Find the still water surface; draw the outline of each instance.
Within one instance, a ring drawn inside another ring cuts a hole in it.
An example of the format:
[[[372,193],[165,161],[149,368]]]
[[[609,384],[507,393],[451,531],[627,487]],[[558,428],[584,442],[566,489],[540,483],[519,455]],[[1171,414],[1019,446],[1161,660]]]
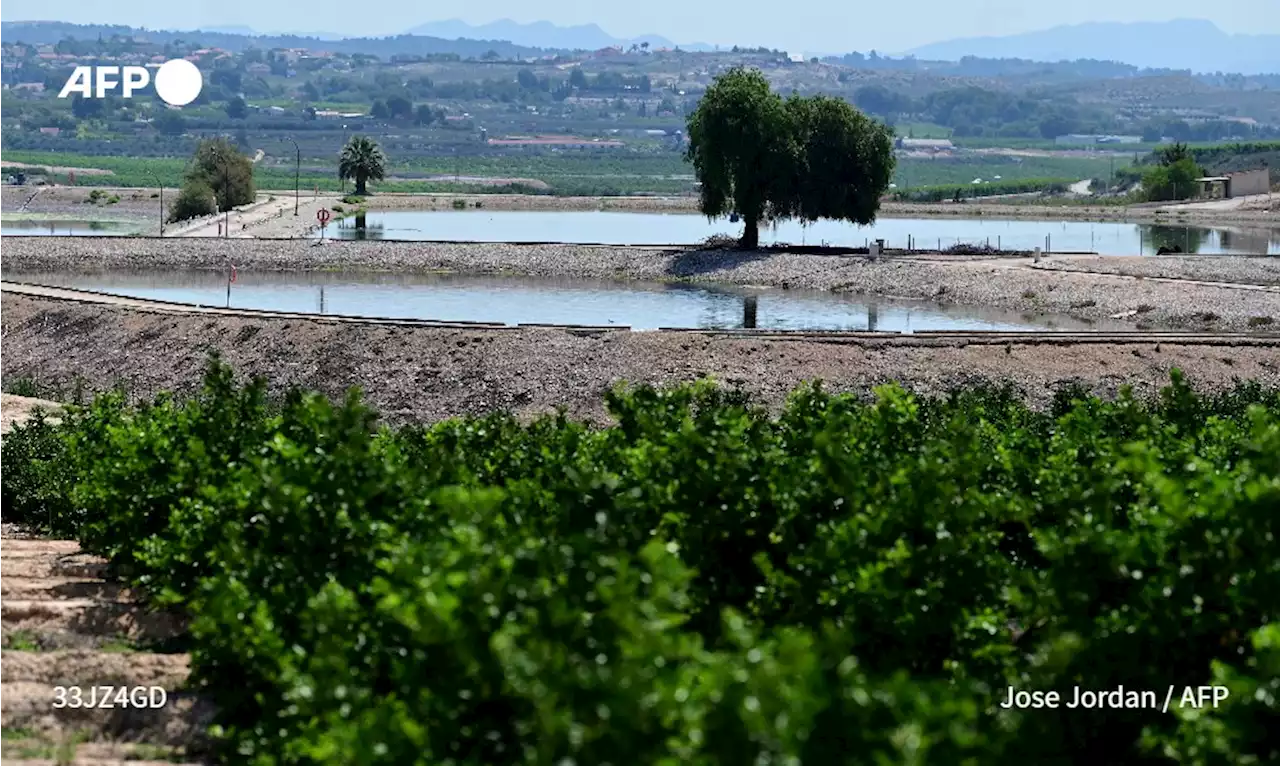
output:
[[[761,230],[761,242],[862,247],[868,240],[885,239],[887,247],[905,247],[910,236],[918,249],[946,248],[958,243],[983,244],[1010,249],[1044,248],[1056,252],[1096,252],[1106,255],[1154,255],[1161,247],[1202,254],[1280,254],[1280,228],[1244,228],[1216,229],[1124,223],[936,218],[920,219],[883,218],[867,228],[836,221],[820,221],[805,227],[794,221]],[[716,234],[739,236],[742,227],[725,219],[710,222],[700,215],[680,214],[576,211],[478,211],[396,211],[367,213],[362,229],[356,217],[345,218],[329,226],[325,235],[345,239],[375,239],[516,242],[528,241],[615,244],[692,244]]]
[[[737,288],[704,285],[516,278],[494,276],[283,273],[239,272],[231,285],[225,273],[206,271],[66,273],[21,273],[5,271],[6,280],[101,291],[134,297],[216,306],[343,315],[461,321],[629,326],[635,329],[677,328],[731,328],[911,331],[939,330],[1022,330],[1106,328],[1101,324],[1087,325],[1071,318],[1047,317],[922,303],[880,301],[819,291]]]
[[[130,223],[118,222],[54,219],[48,220],[36,219],[0,220],[0,235],[41,236],[122,236],[136,233],[141,225]]]

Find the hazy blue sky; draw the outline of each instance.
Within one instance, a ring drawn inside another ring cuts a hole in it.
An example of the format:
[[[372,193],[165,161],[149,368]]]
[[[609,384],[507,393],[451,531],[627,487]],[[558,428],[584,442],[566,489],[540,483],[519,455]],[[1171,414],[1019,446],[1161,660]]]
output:
[[[354,36],[395,34],[426,21],[459,18],[473,24],[508,18],[521,22],[547,20],[561,25],[595,23],[618,38],[657,33],[677,42],[721,44],[766,45],[794,51],[829,52],[876,49],[891,53],[928,43],[959,37],[1007,34],[1089,21],[1159,21],[1180,18],[1208,19],[1229,33],[1280,33],[1280,0],[1073,0],[1057,3],[1028,0],[906,0],[898,2],[847,0],[791,0],[787,2],[743,2],[739,0],[641,0],[637,2],[608,2],[580,0],[486,0],[482,3],[424,3],[407,0],[362,0],[356,4],[339,0],[53,0],[5,0],[2,9],[3,20],[57,20],[81,23],[115,23],[166,29],[245,25],[262,32],[331,32]]]

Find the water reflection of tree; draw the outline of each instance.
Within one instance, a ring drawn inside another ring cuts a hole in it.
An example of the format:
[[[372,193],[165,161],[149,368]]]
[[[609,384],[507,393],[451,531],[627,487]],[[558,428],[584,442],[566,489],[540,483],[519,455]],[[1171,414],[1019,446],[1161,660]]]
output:
[[[1264,255],[1268,253],[1275,240],[1275,232],[1263,229],[1243,229],[1239,230],[1225,229],[1219,232],[1220,245],[1223,252]]]
[[[349,238],[355,240],[379,240],[384,238],[385,231],[384,224],[375,224],[370,227],[367,223],[367,218],[365,213],[358,213],[355,217],[355,226]]]
[[[1193,227],[1183,227],[1150,225],[1142,227],[1144,241],[1148,243],[1150,252],[1158,252],[1163,248],[1168,250],[1189,253],[1196,253],[1200,251],[1209,230]]]

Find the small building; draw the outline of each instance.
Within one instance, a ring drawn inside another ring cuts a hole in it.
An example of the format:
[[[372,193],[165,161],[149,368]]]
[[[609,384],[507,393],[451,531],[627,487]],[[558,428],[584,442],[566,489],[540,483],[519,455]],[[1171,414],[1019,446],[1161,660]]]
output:
[[[1232,198],[1271,193],[1270,172],[1267,168],[1259,169],[1228,174],[1229,182],[1229,196]]]
[[[955,147],[952,141],[948,139],[925,139],[905,138],[899,137],[896,141],[896,148],[905,151],[949,151],[954,149]]]
[[[1201,197],[1229,199],[1244,197],[1252,195],[1268,194],[1270,190],[1270,174],[1268,168],[1249,171],[1231,173],[1221,176],[1204,177],[1196,179],[1201,187]]]
[[[1069,134],[1055,137],[1055,144],[1061,146],[1088,146],[1102,144],[1135,144],[1142,143],[1142,136],[1107,135],[1089,134]]]

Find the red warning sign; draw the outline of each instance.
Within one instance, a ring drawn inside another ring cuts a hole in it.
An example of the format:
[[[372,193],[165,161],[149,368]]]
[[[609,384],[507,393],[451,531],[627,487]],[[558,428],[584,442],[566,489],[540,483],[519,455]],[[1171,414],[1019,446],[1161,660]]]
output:
[[[332,216],[328,209],[321,208],[317,213],[317,218],[321,225],[321,226],[325,226]]]

